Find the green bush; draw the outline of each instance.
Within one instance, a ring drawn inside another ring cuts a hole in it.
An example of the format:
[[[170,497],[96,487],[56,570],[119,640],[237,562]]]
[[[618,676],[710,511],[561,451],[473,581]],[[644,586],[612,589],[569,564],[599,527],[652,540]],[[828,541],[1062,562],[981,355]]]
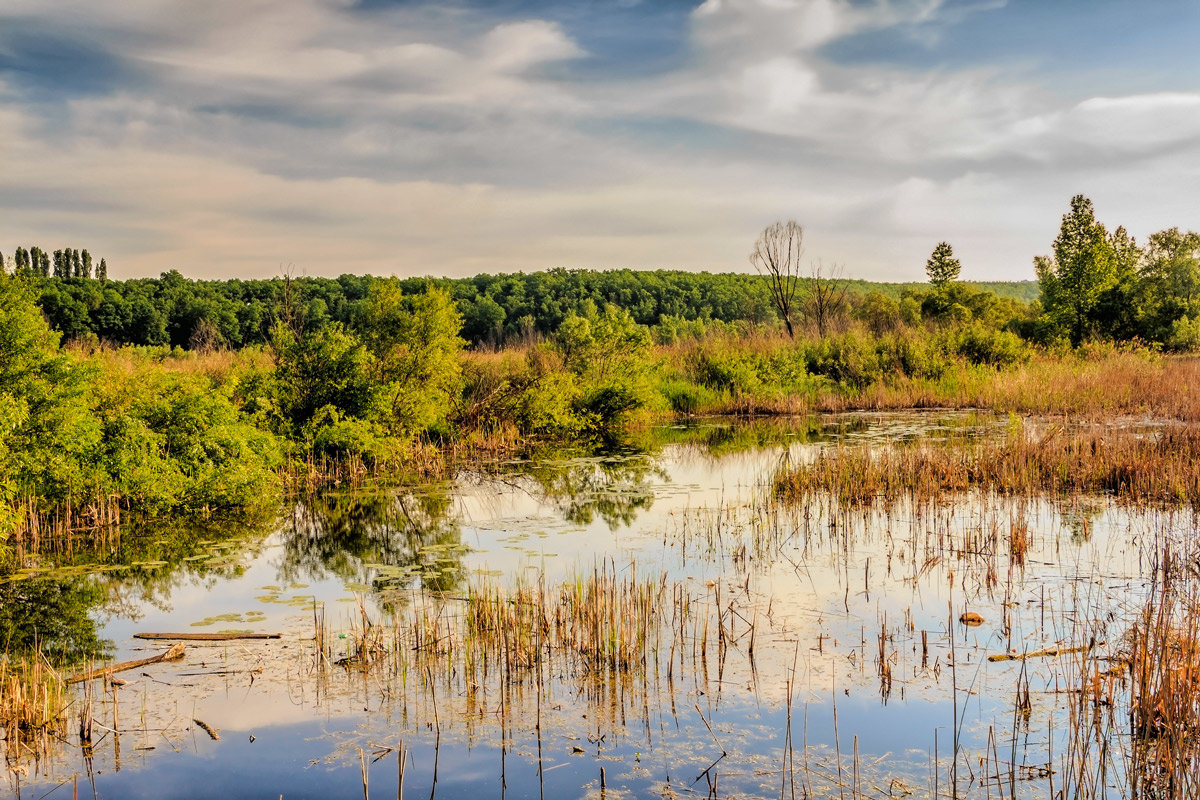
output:
[[[1027,360],[1031,355],[1028,345],[1012,332],[986,328],[978,323],[966,327],[957,333],[954,347],[956,354],[964,358],[970,363],[978,365],[987,365],[1000,368],[1009,367]]]

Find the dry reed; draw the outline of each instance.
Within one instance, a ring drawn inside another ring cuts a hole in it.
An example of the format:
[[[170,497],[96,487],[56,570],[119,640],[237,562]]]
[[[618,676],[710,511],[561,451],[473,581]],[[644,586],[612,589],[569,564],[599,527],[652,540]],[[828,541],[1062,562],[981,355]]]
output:
[[[0,657],[0,730],[4,732],[5,756],[10,765],[30,757],[38,761],[47,754],[52,744],[65,736],[67,721],[67,709],[70,701],[64,680],[36,649],[31,657],[13,660],[7,656]]]
[[[1107,494],[1131,503],[1162,503],[1200,506],[1200,430],[1185,426],[1173,426],[1145,435],[1099,430],[1067,431],[1057,426],[1035,439],[1013,434],[1000,441],[980,440],[939,444],[895,445],[872,452],[862,448],[835,448],[822,453],[815,462],[785,469],[775,479],[776,497],[794,502],[818,492],[827,492],[849,504],[893,503],[904,497],[927,499],[976,488],[1007,494],[1030,496],[1045,492],[1056,494]],[[1014,545],[1021,545],[1019,532],[1014,532]]]

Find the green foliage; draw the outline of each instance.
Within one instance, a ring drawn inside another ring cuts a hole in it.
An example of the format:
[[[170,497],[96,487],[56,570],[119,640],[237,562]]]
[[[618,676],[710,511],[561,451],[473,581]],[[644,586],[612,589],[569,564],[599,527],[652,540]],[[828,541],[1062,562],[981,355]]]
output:
[[[1200,349],[1200,316],[1190,318],[1185,315],[1173,321],[1170,333],[1167,339],[1167,345],[1174,350],[1195,352]]]
[[[302,430],[303,438],[309,442],[313,452],[336,458],[360,456],[373,463],[382,463],[398,456],[398,442],[377,425],[369,421],[344,415],[330,404],[318,410],[312,418],[306,422]]]
[[[344,415],[366,418],[373,414],[376,401],[375,360],[370,351],[354,336],[336,325],[325,328],[316,333],[298,335],[281,324],[275,330],[272,350],[275,358],[276,402],[286,420],[290,422],[293,430],[302,429],[322,408],[331,407]]]
[[[954,257],[951,245],[943,241],[936,245],[930,257],[927,261],[925,269],[930,282],[933,286],[939,288],[958,279],[961,268],[960,261]]]
[[[1010,331],[998,330],[977,323],[963,328],[955,336],[953,347],[955,353],[974,365],[987,365],[1000,368],[1010,367],[1028,360],[1031,354],[1029,346],[1019,337]]]
[[[720,399],[720,394],[702,383],[698,385],[678,378],[669,378],[662,381],[659,387],[659,392],[664,396],[672,412],[680,414],[694,414],[716,406]]]
[[[0,275],[0,531],[10,530],[16,522],[11,503],[29,496],[60,499],[95,483],[94,476],[80,466],[80,457],[98,446],[99,427],[87,415],[84,400],[87,372],[58,349],[58,335],[49,328],[33,301],[30,290],[21,280]]]
[[[105,430],[102,463],[114,487],[136,507],[158,514],[174,509],[235,508],[255,505],[279,492],[276,471],[284,459],[277,438],[244,420],[225,389],[202,377],[148,370],[136,376],[137,391],[124,380],[111,376],[105,390],[111,394],[97,411]]]
[[[405,296],[398,281],[377,281],[372,287],[361,323],[363,340],[374,359],[374,376],[388,422],[401,432],[415,432],[428,429],[447,420],[452,403],[460,396],[462,388],[461,362],[458,356],[464,342],[457,336],[463,321],[447,292],[431,287],[422,294]]]
[[[1096,312],[1103,295],[1117,284],[1120,258],[1103,225],[1096,220],[1092,202],[1081,194],[1071,199],[1071,211],[1063,216],[1060,232],[1053,245],[1053,257],[1035,257],[1035,267],[1042,290],[1042,304],[1048,317],[1077,346],[1090,334],[1096,333]]]
[[[535,379],[528,383],[516,403],[515,420],[522,434],[538,439],[570,440],[584,433],[589,421],[580,416],[577,411],[580,388],[576,377],[570,373],[562,371],[543,370]]]
[[[1140,318],[1139,337],[1148,341],[1163,341],[1173,348],[1195,349],[1184,344],[1190,337],[1181,334],[1200,314],[1200,234],[1192,231],[1183,232],[1177,227],[1151,234],[1148,240],[1139,274],[1141,287],[1134,301]]]
[[[584,304],[585,317],[571,312],[560,327],[556,343],[564,367],[575,375],[580,384],[573,407],[582,420],[584,428],[599,432],[611,431],[624,423],[630,413],[642,408],[650,402],[652,389],[649,382],[651,341],[648,329],[636,323],[629,312],[609,305],[601,313],[589,304]]]

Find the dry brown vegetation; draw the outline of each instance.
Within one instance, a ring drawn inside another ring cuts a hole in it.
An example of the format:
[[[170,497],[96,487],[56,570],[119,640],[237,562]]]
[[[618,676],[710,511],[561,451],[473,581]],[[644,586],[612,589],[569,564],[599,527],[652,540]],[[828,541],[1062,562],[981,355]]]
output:
[[[1192,576],[1171,573],[1191,565],[1176,564],[1172,567],[1169,558],[1158,591],[1145,605],[1140,619],[1131,632],[1130,667],[1130,732],[1133,743],[1130,774],[1135,796],[1174,798],[1192,798],[1200,791],[1200,615],[1200,596]]]
[[[0,729],[3,733],[3,751],[10,766],[29,759],[36,762],[45,756],[51,747],[65,732],[70,695],[60,675],[52,669],[41,654],[36,651],[31,657],[11,660],[6,656],[0,656]]]
[[[1037,437],[1026,437],[1022,429],[998,441],[972,440],[939,444],[894,445],[874,452],[861,448],[836,448],[823,452],[814,462],[784,469],[775,478],[776,496],[793,503],[816,492],[828,492],[847,503],[893,502],[908,495],[921,499],[977,488],[1001,493],[1029,496],[1044,492],[1055,494],[1105,493],[1125,502],[1183,504],[1200,508],[1200,430],[1179,424],[1144,434],[1090,428],[1072,430],[1065,426],[1054,425]]]

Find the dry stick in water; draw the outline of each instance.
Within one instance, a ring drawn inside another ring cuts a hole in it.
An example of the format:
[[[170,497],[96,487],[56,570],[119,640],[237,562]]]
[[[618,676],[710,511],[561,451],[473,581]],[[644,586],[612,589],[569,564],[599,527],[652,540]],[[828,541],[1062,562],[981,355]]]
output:
[[[397,800],[403,800],[403,792],[405,768],[405,763],[407,756],[403,740],[400,740],[397,749],[398,773],[398,777]]]
[[[1102,641],[1081,646],[1063,647],[1055,647],[1018,654],[996,654],[987,656],[989,662],[1022,661],[1030,658],[1059,655],[1090,651],[1096,646],[1102,645],[1106,643]]]
[[[176,643],[164,652],[152,657],[114,664],[69,677],[67,683],[76,683],[90,680],[123,671],[163,661],[172,661],[182,659],[185,651],[184,644]]]
[[[360,763],[362,782],[364,800],[369,800],[368,775],[365,759],[365,754],[362,748],[359,748],[360,756]]]
[[[252,639],[281,639],[281,633],[252,633],[248,632],[238,633],[153,633],[135,633],[133,638],[147,640],[212,641],[222,641]]]

